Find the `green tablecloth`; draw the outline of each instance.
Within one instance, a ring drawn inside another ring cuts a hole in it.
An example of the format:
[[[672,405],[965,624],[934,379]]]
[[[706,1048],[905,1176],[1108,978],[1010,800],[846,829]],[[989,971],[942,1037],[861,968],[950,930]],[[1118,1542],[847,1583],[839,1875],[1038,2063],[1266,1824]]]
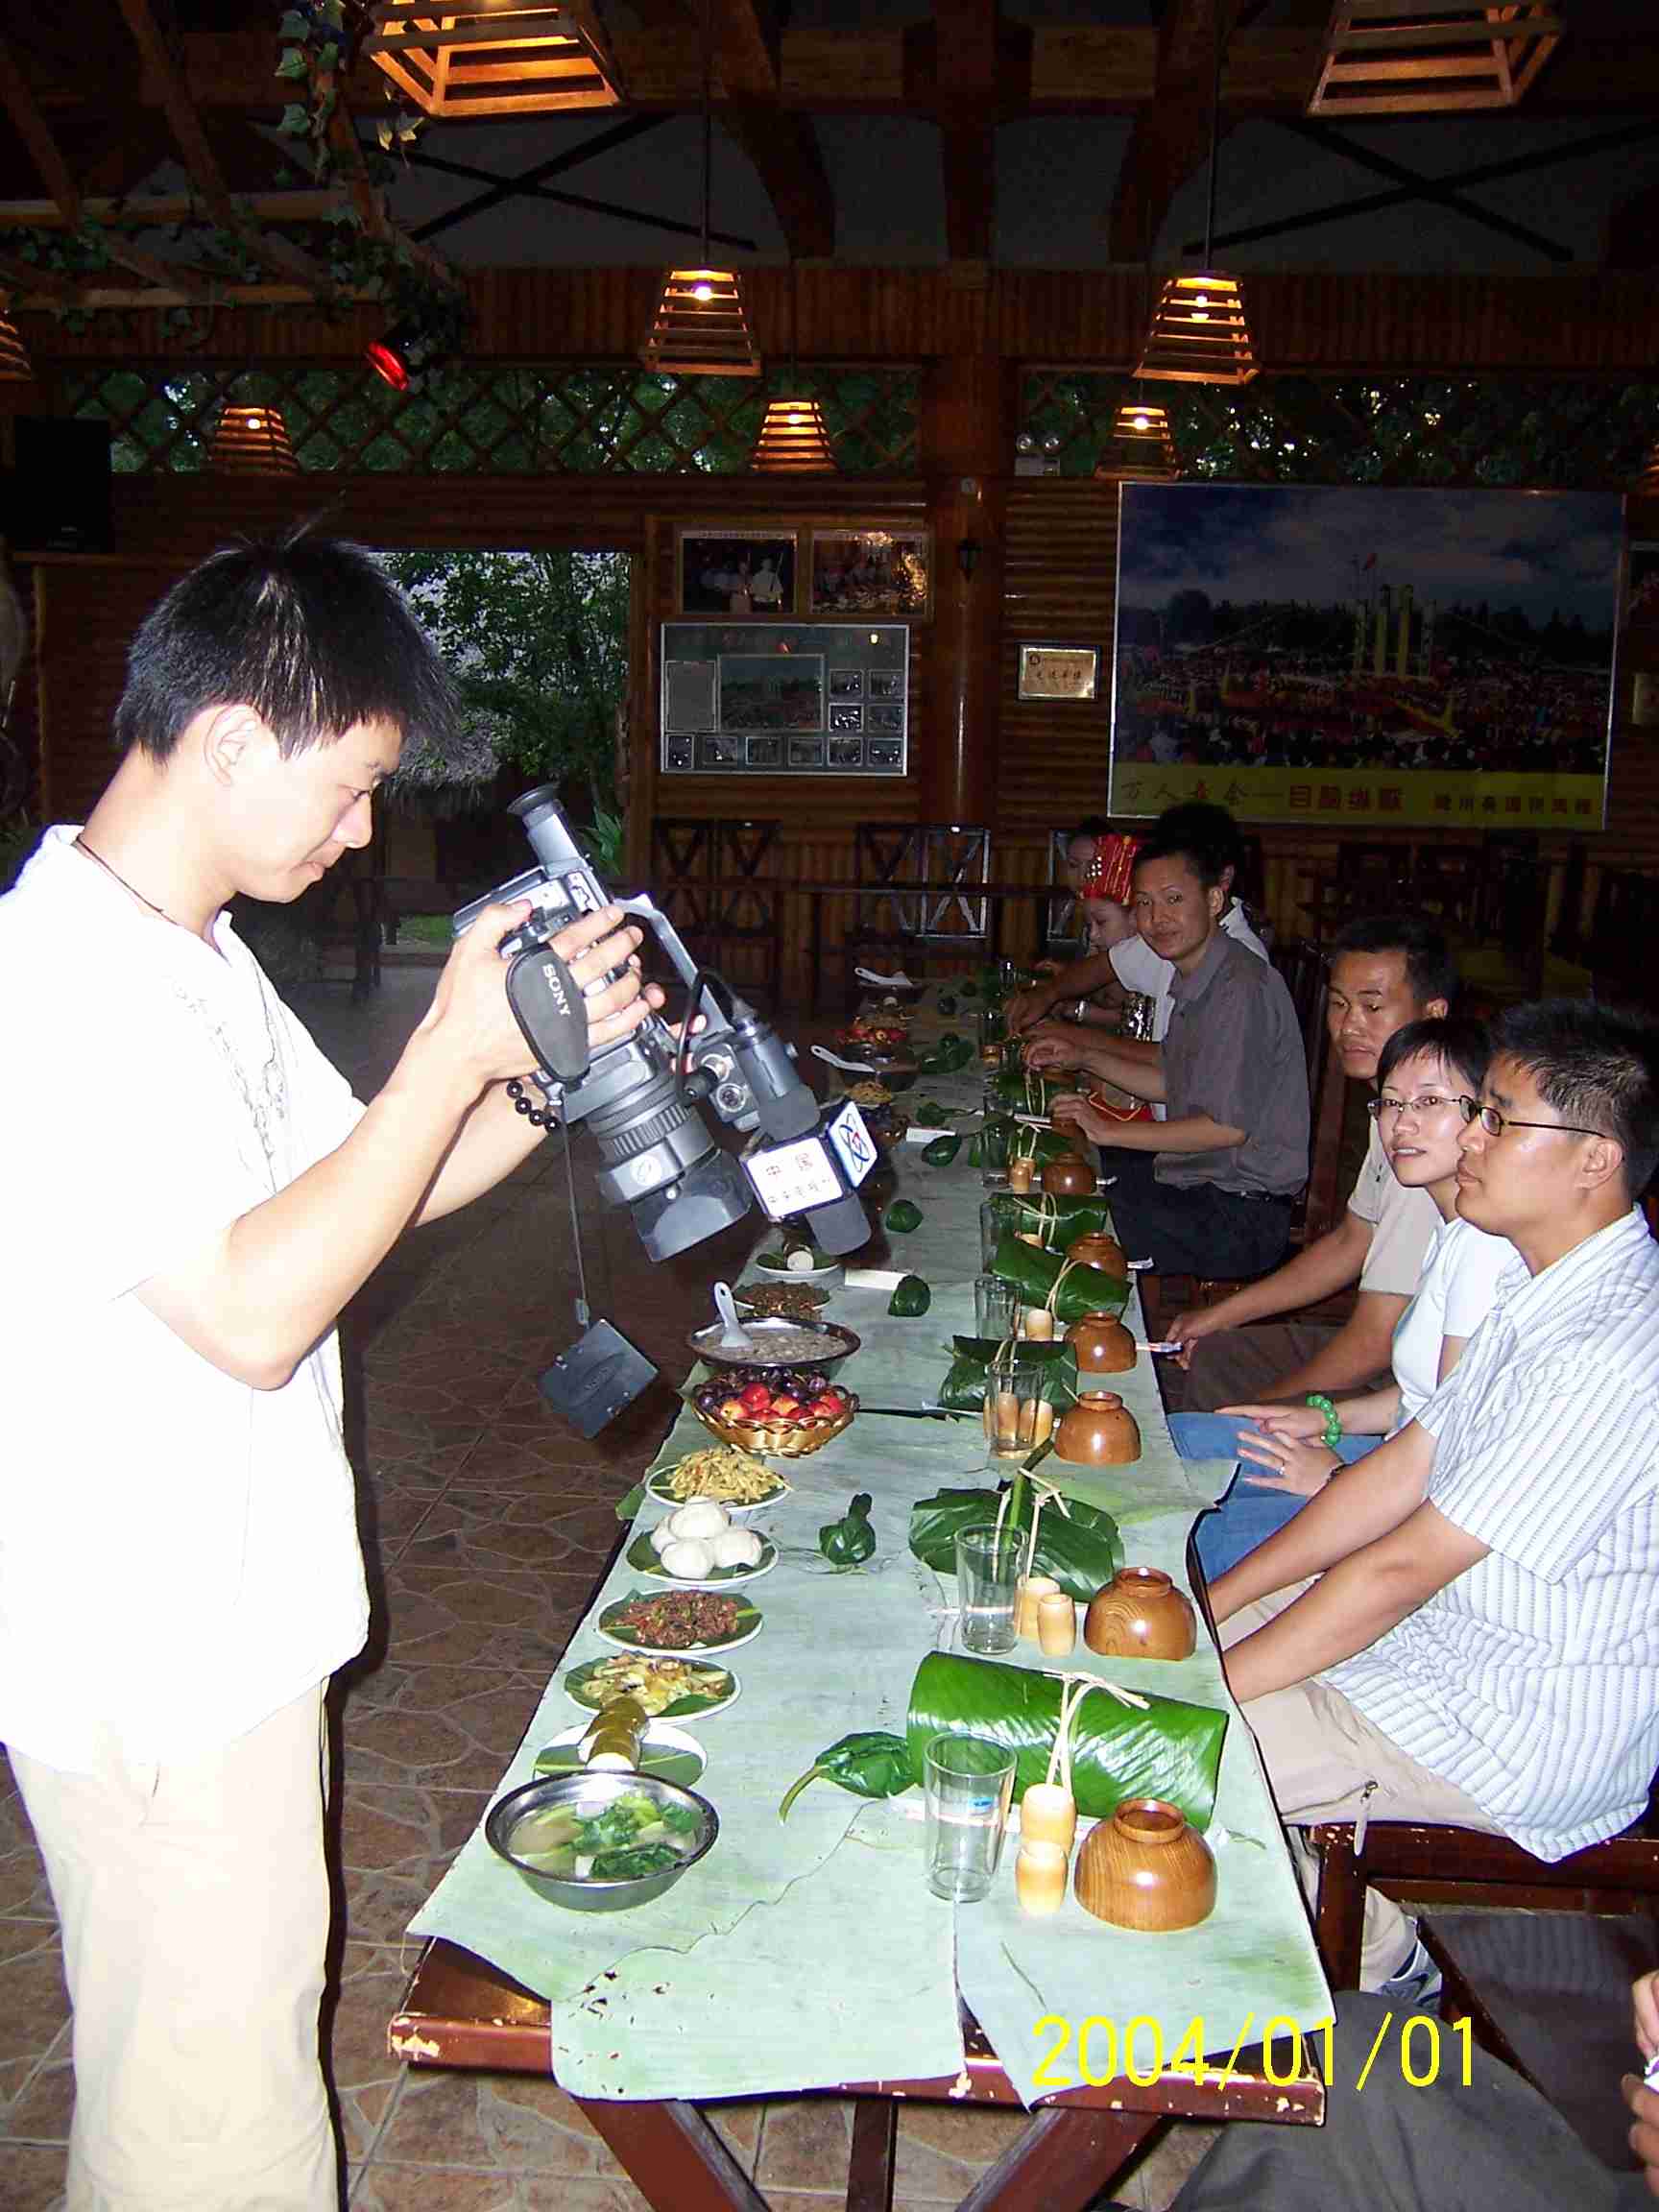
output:
[[[943,1483],[974,1481],[986,1458],[976,1424],[866,1416],[823,1452],[786,1466],[794,1492],[760,1518],[781,1551],[777,1570],[747,1587],[766,1618],[760,1636],[730,1656],[743,1692],[732,1708],[690,1724],[709,1755],[703,1788],[721,1815],[719,1846],[658,1903],[622,1915],[576,1915],[538,1901],[474,1834],[411,1928],[469,1948],[551,2002],[554,2071],[579,2096],[705,2099],[959,2072],[958,1985],[1026,2102],[1079,2075],[1077,2037],[1085,2019],[1142,2020],[1135,2061],[1145,2072],[1152,2048],[1227,2053],[1272,2017],[1310,2026],[1331,2005],[1251,1738],[1236,1715],[1226,1740],[1212,1839],[1218,1860],[1218,1907],[1202,1928],[1173,1936],[1137,1936],[1105,1927],[1070,1899],[1053,1919],[1030,1920],[1014,1902],[1012,1839],[991,1899],[959,1909],[930,1897],[921,1873],[921,1792],[872,1806],[821,1783],[779,1824],[778,1797],[822,1747],[852,1727],[902,1730],[908,1688],[922,1655],[949,1638],[952,1591],[905,1549],[909,1506]],[[920,1229],[891,1238],[893,1263],[926,1276],[935,1293],[926,1316],[890,1319],[886,1292],[838,1289],[827,1310],[865,1340],[841,1376],[869,1404],[923,1404],[943,1376],[950,1335],[971,1328],[981,1182],[963,1148],[950,1167],[930,1167],[906,1144],[895,1160],[903,1190],[924,1210]],[[1118,1515],[1130,1560],[1165,1566],[1185,1584],[1185,1542],[1193,1515],[1225,1486],[1227,1466],[1184,1464],[1173,1453],[1148,1359],[1117,1386],[1141,1423],[1143,1455],[1135,1467],[1090,1474],[1046,1460],[1044,1475]],[[549,1686],[502,1789],[528,1779],[538,1748],[579,1715],[561,1686],[567,1668],[605,1651],[592,1621],[637,1578],[619,1556]],[[1080,1648],[1074,1665],[1203,1702],[1229,1704],[1217,1658],[1207,1647],[1181,1665],[1096,1661]],[[818,1526],[840,1513],[854,1487],[873,1492],[879,1551],[860,1573],[832,1576],[815,1548]],[[981,1078],[974,1070],[924,1082],[903,1103],[977,1104]],[[708,1438],[685,1411],[660,1456],[670,1461]],[[948,1023],[924,1011],[917,1035],[972,1027],[972,1009]],[[1088,2057],[1098,2069],[1108,2030],[1095,2028]],[[1124,1319],[1143,1334],[1138,1300]]]

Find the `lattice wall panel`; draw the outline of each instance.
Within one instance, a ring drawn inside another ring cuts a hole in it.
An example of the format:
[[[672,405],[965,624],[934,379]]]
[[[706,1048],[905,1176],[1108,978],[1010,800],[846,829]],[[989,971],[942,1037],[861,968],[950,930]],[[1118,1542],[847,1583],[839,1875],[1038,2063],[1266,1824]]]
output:
[[[418,396],[398,396],[366,371],[306,368],[240,371],[134,363],[63,368],[57,394],[62,412],[111,422],[113,466],[122,472],[206,469],[214,425],[227,399],[255,400],[280,410],[301,471],[400,473],[745,473],[772,389],[768,379],[679,378],[607,368],[547,370],[464,365],[436,373]],[[917,470],[917,373],[907,369],[808,371],[802,379],[819,398],[841,475],[911,475]]]
[[[1582,488],[1637,484],[1659,438],[1659,383],[1517,378],[1310,378],[1263,375],[1243,392],[1164,386],[1182,477],[1240,482],[1305,482]],[[1116,374],[1046,371],[1027,373],[1021,389],[1020,451],[1055,461],[1063,475],[1086,475],[1113,449],[1110,431],[1118,405],[1135,393],[1131,379]]]

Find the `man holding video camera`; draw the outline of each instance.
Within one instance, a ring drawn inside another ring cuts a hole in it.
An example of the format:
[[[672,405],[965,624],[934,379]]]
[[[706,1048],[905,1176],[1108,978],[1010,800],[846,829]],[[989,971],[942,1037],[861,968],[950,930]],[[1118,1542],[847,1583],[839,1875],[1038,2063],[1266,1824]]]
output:
[[[286,903],[372,836],[371,799],[413,733],[442,745],[454,715],[444,668],[403,600],[360,548],[301,535],[221,551],[176,584],[137,632],[114,725],[123,759],[84,829],[52,829],[0,910],[0,998],[9,1051],[0,1141],[12,1170],[0,1320],[10,1354],[8,1495],[0,1551],[0,1724],[53,1886],[72,2005],[77,2092],[67,2204],[136,2212],[321,2212],[339,2203],[337,2158],[317,2056],[329,1902],[323,1849],[324,1688],[363,1643],[369,1612],[342,1422],[337,1316],[407,1227],[451,1213],[501,1181],[541,1138],[504,1092],[533,1062],[506,998],[498,943],[529,911],[524,901],[492,907],[457,945],[388,1084],[364,1110],[275,992],[223,912],[233,894]],[[631,1032],[657,1003],[632,958],[640,935],[608,906],[552,938],[582,990],[596,1048]]]

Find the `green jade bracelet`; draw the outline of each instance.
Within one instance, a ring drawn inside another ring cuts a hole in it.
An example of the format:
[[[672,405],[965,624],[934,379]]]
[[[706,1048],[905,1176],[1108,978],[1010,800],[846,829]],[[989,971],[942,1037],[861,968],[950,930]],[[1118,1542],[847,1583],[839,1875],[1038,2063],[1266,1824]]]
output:
[[[1342,1421],[1331,1397],[1318,1393],[1309,1393],[1304,1403],[1323,1415],[1325,1424],[1323,1440],[1327,1449],[1335,1451],[1343,1433]]]

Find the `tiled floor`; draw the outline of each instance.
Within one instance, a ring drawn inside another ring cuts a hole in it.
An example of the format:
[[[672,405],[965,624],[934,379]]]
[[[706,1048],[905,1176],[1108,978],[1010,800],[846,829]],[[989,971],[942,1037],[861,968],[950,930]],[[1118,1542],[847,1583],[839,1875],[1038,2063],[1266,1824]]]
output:
[[[347,1363],[364,1540],[376,1604],[373,1643],[335,1692],[337,1800],[346,1940],[327,2032],[355,2212],[619,2212],[644,2203],[575,2108],[548,2081],[518,2077],[410,2074],[388,2058],[384,2033],[410,1964],[402,1930],[479,1815],[619,1534],[612,1504],[645,1465],[674,1408],[661,1382],[589,1448],[548,1417],[533,1379],[575,1334],[563,1168],[551,1144],[518,1177],[458,1218],[410,1238],[365,1288],[349,1317]],[[66,2008],[52,1906],[9,1769],[0,1770],[0,2212],[44,2212],[60,2200],[72,2094]],[[595,1206],[586,1145],[576,1148],[590,1295],[670,1376],[684,1371],[686,1312],[707,1303],[706,1285],[747,1251],[746,1227],[657,1269],[646,1264],[628,1223]],[[851,2106],[799,2098],[724,2107],[717,2124],[778,2212],[825,2212],[845,2191]],[[955,2203],[1022,2123],[1014,2116],[918,2106],[902,2114],[896,2201],[901,2208]],[[363,1095],[376,1089],[429,996],[429,974],[391,966],[376,1003],[359,1013],[340,996],[317,996],[301,1010]],[[1161,2208],[1211,2136],[1206,2128],[1175,2128],[1115,2192],[1124,2204]]]

